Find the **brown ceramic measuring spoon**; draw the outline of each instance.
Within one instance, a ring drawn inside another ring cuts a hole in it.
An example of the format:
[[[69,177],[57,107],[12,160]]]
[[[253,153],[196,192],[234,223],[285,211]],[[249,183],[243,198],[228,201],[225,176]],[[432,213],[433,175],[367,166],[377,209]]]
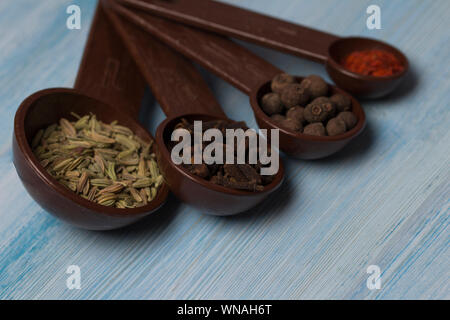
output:
[[[351,99],[353,111],[358,120],[355,127],[342,135],[321,137],[301,134],[281,128],[268,116],[262,110],[259,105],[260,98],[270,91],[270,80],[282,71],[241,46],[226,38],[212,33],[184,26],[152,15],[140,10],[131,10],[122,6],[115,6],[115,10],[126,18],[140,26],[151,34],[219,76],[250,96],[250,102],[259,127],[265,129],[279,129],[279,145],[281,150],[292,156],[303,159],[316,159],[328,156],[338,151],[361,132],[365,125],[365,114],[357,100],[336,87],[330,85],[330,94],[339,93],[348,95]]]
[[[110,230],[131,224],[157,210],[167,198],[168,188],[165,183],[161,186],[154,200],[139,208],[123,209],[103,206],[84,199],[66,188],[50,175],[34,155],[30,146],[33,138],[37,131],[59,121],[61,117],[72,119],[71,111],[82,115],[92,113],[106,123],[116,120],[128,127],[138,136],[147,142],[154,138],[136,121],[146,85],[134,62],[125,49],[120,39],[115,33],[102,8],[98,6],[94,19],[74,89],[57,88],[43,90],[33,94],[23,101],[16,113],[14,123],[13,146],[13,161],[18,174],[28,192],[40,206],[53,215],[75,226],[91,230]],[[153,143],[153,153],[157,149]]]
[[[135,59],[150,87],[168,118],[157,127],[156,140],[158,147],[158,163],[171,190],[181,200],[199,209],[204,213],[215,215],[230,215],[246,211],[262,201],[282,184],[284,173],[283,167],[281,163],[274,180],[261,191],[255,192],[233,189],[214,184],[204,179],[189,173],[182,167],[174,164],[171,159],[171,153],[167,146],[171,139],[171,135],[177,124],[184,118],[190,121],[196,120],[207,121],[217,119],[228,119],[205,82],[193,65],[184,57],[151,37],[147,33],[108,9],[107,12],[117,31],[122,37],[129,51]]]
[[[118,1],[182,23],[255,43],[315,61],[326,65],[327,72],[336,84],[341,88],[360,97],[375,98],[384,96],[394,90],[403,79],[408,70],[409,64],[405,55],[394,47],[384,42],[372,39],[359,37],[351,37],[343,38],[327,33],[295,24],[223,3],[209,0],[182,0],[172,1],[150,0],[118,0]],[[344,58],[354,50],[381,49],[392,53],[401,61],[405,68],[402,72],[391,76],[383,77],[365,76],[348,71],[341,64]]]

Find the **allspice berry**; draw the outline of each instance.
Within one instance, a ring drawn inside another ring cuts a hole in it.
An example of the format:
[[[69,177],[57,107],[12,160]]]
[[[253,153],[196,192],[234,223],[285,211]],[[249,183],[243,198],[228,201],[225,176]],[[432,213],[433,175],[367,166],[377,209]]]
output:
[[[328,119],[332,113],[333,109],[333,105],[330,101],[326,103],[321,103],[315,104],[311,103],[307,105],[304,111],[304,116],[305,120],[309,122],[309,123],[320,122],[324,121]]]
[[[336,105],[327,97],[317,97],[319,98],[315,98],[311,103],[312,104],[319,104],[323,106],[328,115],[328,119],[332,117],[336,114]]]
[[[270,117],[274,122],[278,123],[283,121],[287,118],[286,117],[280,114],[275,114]]]
[[[294,106],[287,111],[286,116],[287,118],[292,119],[302,124],[305,122],[304,115],[304,110],[306,109],[300,106]]]
[[[286,73],[281,73],[274,77],[271,83],[271,88],[273,92],[277,93],[281,93],[281,91],[284,87],[284,86],[288,84],[292,84],[296,82],[295,78],[292,76]]]
[[[308,135],[321,136],[326,136],[326,132],[324,127],[322,123],[320,122],[315,122],[317,123],[312,123],[304,127],[303,135],[304,134]]]
[[[346,129],[349,130],[353,128],[357,123],[357,119],[355,115],[351,112],[347,111],[345,111],[338,114],[337,118],[343,120],[346,126]]]
[[[311,75],[306,78],[299,84],[294,77],[286,73],[282,73],[275,76],[271,83],[272,92],[264,95],[261,100],[261,108],[272,120],[274,125],[287,130],[297,132],[302,132],[307,135],[322,136],[334,136],[342,134],[356,126],[358,120],[355,115],[351,112],[352,106],[351,98],[344,94],[337,93],[328,98],[329,87],[325,80],[316,75]],[[206,174],[206,172],[200,172],[200,174]]]
[[[289,130],[298,132],[299,131],[301,132],[303,129],[303,125],[295,120],[287,118],[282,121],[279,122],[280,127],[284,128]]]
[[[278,93],[266,93],[262,98],[261,102],[261,106],[263,110],[266,114],[270,115],[283,112],[284,108],[284,107],[281,101],[280,96]]]
[[[346,126],[344,121],[336,117],[329,120],[326,127],[327,132],[329,136],[334,136],[345,133],[346,131]]]
[[[288,108],[290,108],[297,105],[303,105],[307,103],[310,97],[310,95],[308,89],[304,88],[301,87],[300,84],[288,84],[282,89],[281,94],[281,102]]]
[[[330,102],[330,99],[327,97],[318,97],[314,99],[314,101],[313,99],[311,103],[314,104],[325,103]]]
[[[328,85],[320,76],[314,75],[310,75],[301,82],[301,86],[309,90],[311,100],[312,99],[314,99],[318,97],[322,97],[327,95],[328,93]]]
[[[348,96],[341,94],[334,94],[330,99],[336,106],[336,108],[338,112],[349,111],[351,110],[351,100]]]
[[[326,102],[324,102],[321,104],[326,112],[328,116],[327,117],[328,119],[334,117],[336,113],[336,108],[334,103],[330,101]]]

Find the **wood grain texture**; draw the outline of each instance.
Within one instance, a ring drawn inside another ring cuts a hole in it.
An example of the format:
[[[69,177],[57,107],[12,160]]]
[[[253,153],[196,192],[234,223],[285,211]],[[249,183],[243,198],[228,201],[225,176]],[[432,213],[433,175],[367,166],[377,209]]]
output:
[[[11,139],[14,114],[20,102],[34,91],[49,87],[73,85],[96,2],[91,0],[75,0],[82,9],[82,29],[70,31],[65,27],[66,7],[75,1],[45,0],[0,1],[0,169],[3,174],[0,184],[0,299],[41,299],[185,298],[254,299],[264,298],[305,299],[332,298],[375,299],[450,298],[449,213],[450,184],[449,69],[450,38],[445,22],[450,19],[450,6],[447,0],[435,1],[428,0],[378,1],[382,11],[382,30],[370,31],[365,27],[366,9],[372,1],[304,0],[265,1],[257,0],[226,1],[240,6],[341,35],[358,35],[374,37],[396,45],[408,55],[414,73],[395,94],[383,100],[363,101],[369,126],[361,136],[337,155],[321,161],[301,161],[284,158],[286,169],[291,175],[280,191],[258,207],[243,215],[227,218],[207,216],[171,198],[158,214],[126,229],[106,233],[81,231],[52,218],[27,195],[17,176],[11,161]],[[245,120],[252,127],[256,126],[247,97],[216,77],[203,73],[226,113],[232,118]],[[281,68],[295,74],[327,74],[321,65],[252,45],[244,45]],[[148,107],[140,116],[152,133],[164,116],[149,92],[144,102]],[[82,276],[82,290],[67,290],[65,269],[72,264],[80,265]],[[366,286],[366,267],[378,264],[383,272],[381,290],[370,291]]]

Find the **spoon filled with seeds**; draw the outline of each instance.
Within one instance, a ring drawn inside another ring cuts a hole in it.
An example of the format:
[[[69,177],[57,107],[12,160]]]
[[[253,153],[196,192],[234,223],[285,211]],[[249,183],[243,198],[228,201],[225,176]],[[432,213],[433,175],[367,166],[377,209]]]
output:
[[[60,119],[58,124],[53,124],[46,128],[38,131],[32,141],[33,152],[50,174],[62,184],[85,199],[106,206],[112,206],[118,208],[133,208],[145,206],[155,198],[158,190],[163,182],[163,178],[159,171],[155,154],[150,152],[153,142],[148,143],[137,136],[127,127],[120,125],[115,120],[109,124],[98,121],[96,115],[92,114],[81,116],[73,112],[71,114],[76,120],[72,122],[64,118]]]
[[[74,89],[64,88],[46,89],[35,93],[24,100],[17,110],[14,121],[13,148],[13,161],[18,174],[25,188],[41,207],[53,215],[77,227],[92,230],[111,230],[131,224],[147,216],[162,206],[168,195],[168,190],[155,160],[157,147],[148,131],[139,124],[137,118],[144,94],[146,84],[136,65],[115,33],[103,9],[100,5],[96,12]],[[126,66],[125,70],[116,68],[120,66]]]

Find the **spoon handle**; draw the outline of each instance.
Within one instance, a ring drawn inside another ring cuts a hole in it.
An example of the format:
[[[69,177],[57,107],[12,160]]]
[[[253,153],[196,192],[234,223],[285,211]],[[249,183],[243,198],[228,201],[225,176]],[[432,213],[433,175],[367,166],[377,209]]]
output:
[[[158,15],[200,28],[262,45],[287,53],[300,56],[321,63],[325,63],[328,55],[328,48],[331,43],[339,38],[337,36],[278,19],[234,6],[210,0],[183,0],[171,1],[149,0],[119,0],[119,2],[143,9]]]
[[[198,29],[185,26],[150,14],[144,11],[134,11],[121,5],[115,5],[114,8],[119,14],[138,25],[149,33],[173,48],[230,83],[247,94],[248,94],[255,88],[282,72],[281,70],[234,42],[222,36]]]
[[[144,94],[146,85],[145,81],[131,56],[127,52],[119,36],[114,32],[111,24],[107,17],[103,8],[99,4],[96,11],[82,60],[78,72],[74,87],[83,93],[114,106],[123,106],[125,111],[130,114],[133,118],[137,119]]]
[[[107,1],[103,1],[108,15],[119,35],[121,36],[129,51],[134,58],[156,98],[160,104],[165,114],[171,117],[186,114],[198,113],[224,117],[225,114],[209,88],[197,69],[184,57],[150,36],[144,31],[129,22],[111,10],[115,5]]]

